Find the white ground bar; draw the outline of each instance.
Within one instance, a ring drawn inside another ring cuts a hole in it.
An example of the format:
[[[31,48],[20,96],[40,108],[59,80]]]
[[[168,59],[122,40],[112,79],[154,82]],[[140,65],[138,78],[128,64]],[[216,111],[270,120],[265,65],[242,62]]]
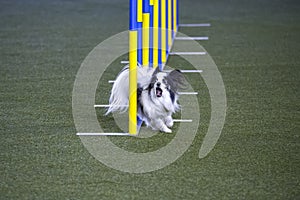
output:
[[[173,122],[192,122],[192,120],[190,119],[173,119]]]
[[[133,136],[135,135],[131,135],[128,133],[78,133],[75,135],[80,136]]]
[[[198,95],[198,92],[178,92],[179,95]]]
[[[205,55],[208,53],[204,52],[171,52],[170,55]]]
[[[202,23],[198,24],[179,24],[180,27],[209,27],[212,25],[209,23]]]
[[[203,37],[175,37],[175,40],[209,40],[209,37],[205,37],[207,36]]]
[[[101,105],[94,105],[95,108],[104,108],[111,107],[111,105],[107,105],[103,104],[104,105],[99,104]],[[116,105],[112,107],[128,107],[128,105],[120,105],[116,106]]]
[[[121,64],[129,64],[129,61],[121,61]]]
[[[185,73],[201,73],[204,71],[202,70],[180,70],[180,72]],[[164,72],[170,72],[173,70],[164,70]]]

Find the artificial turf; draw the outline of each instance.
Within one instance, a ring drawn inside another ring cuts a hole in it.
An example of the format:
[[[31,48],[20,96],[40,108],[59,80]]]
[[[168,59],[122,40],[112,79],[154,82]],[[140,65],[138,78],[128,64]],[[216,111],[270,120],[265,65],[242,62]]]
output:
[[[300,2],[295,0],[285,0],[246,1],[244,0],[180,1],[180,23],[210,22],[213,26],[204,28],[180,28],[181,32],[191,36],[210,36],[210,41],[200,42],[217,64],[225,85],[227,98],[227,113],[225,125],[218,143],[210,154],[201,161],[198,157],[199,148],[207,130],[210,116],[210,104],[208,91],[203,80],[196,80],[195,75],[190,75],[186,78],[199,92],[198,99],[201,112],[201,120],[198,132],[192,145],[177,161],[160,170],[143,174],[133,174],[121,172],[107,167],[94,158],[85,148],[76,133],[72,115],[72,91],[77,71],[87,54],[99,43],[111,36],[128,28],[128,1],[108,0],[67,1],[49,0],[33,1],[12,0],[0,2],[0,110],[0,162],[0,199],[300,199],[300,140],[299,136],[300,124],[299,56],[300,48]],[[160,134],[149,139],[115,137],[111,139],[115,144],[130,151],[147,152],[161,147],[170,141],[174,135]],[[99,100],[108,98],[110,86],[102,79],[97,90]],[[106,79],[112,79],[122,67],[117,60],[107,72]],[[169,59],[168,65],[176,67],[187,67],[185,62],[174,56]],[[115,125],[110,115],[104,119],[101,112],[97,111],[99,120],[109,128]]]

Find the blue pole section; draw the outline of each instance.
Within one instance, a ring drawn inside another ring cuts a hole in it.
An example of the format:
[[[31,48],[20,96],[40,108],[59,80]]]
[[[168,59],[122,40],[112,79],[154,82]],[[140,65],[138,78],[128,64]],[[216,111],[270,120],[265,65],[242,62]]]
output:
[[[169,5],[168,4],[168,0],[164,0],[166,1],[166,12],[165,12],[166,14],[165,19],[166,17],[166,27],[164,27],[166,36],[166,50],[165,48],[166,53],[166,57],[168,58],[168,54],[169,50],[168,51],[169,47],[168,49],[169,45],[169,44],[168,40],[169,42],[168,33],[168,24],[169,22],[168,15],[169,17],[168,13],[168,9]]]
[[[172,23],[171,27],[172,31],[172,42],[174,39],[174,19],[175,21],[174,16],[175,18],[174,13],[174,0],[172,0],[172,5],[171,10],[172,14],[171,12],[172,19]]]
[[[154,11],[154,6],[151,5],[149,9],[150,15],[150,27],[149,32],[150,30],[149,38],[150,42],[149,49],[149,67],[153,67],[153,33],[154,19],[153,15]]]
[[[150,11],[150,5],[149,0],[143,0],[143,13],[149,13]]]
[[[179,1],[178,0],[175,0],[176,2],[177,7],[176,5],[177,13],[175,17],[177,18],[176,22],[177,20],[177,28],[176,33],[178,31],[179,23]]]
[[[138,38],[138,51],[137,49],[138,62],[141,66],[143,62],[143,56],[142,51],[143,53],[142,44],[143,40],[142,35],[142,22],[138,22],[137,24]]]
[[[159,0],[159,14],[158,21],[159,19],[158,27],[159,31],[158,38],[158,65],[161,70],[162,70],[162,51],[161,47],[162,49],[161,34],[162,36],[161,31],[161,16],[162,18],[161,13],[161,1],[163,0]]]
[[[136,30],[137,28],[137,0],[130,0],[130,10],[129,29],[131,30]]]

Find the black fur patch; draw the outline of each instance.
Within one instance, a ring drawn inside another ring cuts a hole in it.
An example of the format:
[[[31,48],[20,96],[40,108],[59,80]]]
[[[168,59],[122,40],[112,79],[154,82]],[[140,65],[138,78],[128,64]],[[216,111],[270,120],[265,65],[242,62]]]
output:
[[[139,99],[142,93],[143,89],[138,83],[137,90],[137,98]]]
[[[145,114],[144,113],[143,106],[140,99],[143,91],[143,89],[138,83],[137,92],[137,102],[138,108],[140,108],[141,113]]]
[[[172,103],[174,103],[175,99],[175,93],[171,90],[169,90],[171,101],[172,99]]]
[[[151,78],[150,83],[148,87],[148,95],[150,95],[151,91],[154,87],[154,85],[157,79],[157,76],[155,75],[154,74]]]

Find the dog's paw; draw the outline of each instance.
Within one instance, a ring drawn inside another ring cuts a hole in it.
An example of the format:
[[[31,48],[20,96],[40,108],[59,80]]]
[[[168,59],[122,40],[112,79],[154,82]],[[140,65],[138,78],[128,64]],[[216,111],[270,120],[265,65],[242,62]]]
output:
[[[167,127],[164,127],[161,131],[165,132],[166,133],[172,133],[172,130]]]
[[[166,125],[166,126],[170,128],[171,127],[172,127],[174,123],[172,117],[168,116],[170,117],[168,117],[165,119]]]

